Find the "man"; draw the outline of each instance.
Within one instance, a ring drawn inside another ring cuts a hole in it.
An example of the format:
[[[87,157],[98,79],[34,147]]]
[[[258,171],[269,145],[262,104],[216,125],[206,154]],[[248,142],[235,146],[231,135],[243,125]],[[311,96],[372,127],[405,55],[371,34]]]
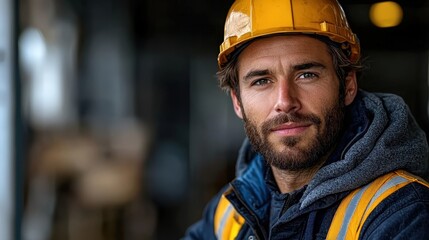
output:
[[[225,38],[218,58],[219,68],[218,76],[221,86],[230,92],[235,112],[243,120],[247,137],[241,149],[237,165],[237,177],[214,197],[205,210],[203,218],[188,229],[185,239],[415,239],[423,239],[429,237],[429,185],[421,178],[427,171],[428,146],[424,132],[419,128],[404,102],[399,97],[389,94],[374,94],[359,89],[356,74],[363,69],[360,60],[360,46],[357,38],[350,29],[342,9],[337,0],[236,0],[228,14],[225,26]]]

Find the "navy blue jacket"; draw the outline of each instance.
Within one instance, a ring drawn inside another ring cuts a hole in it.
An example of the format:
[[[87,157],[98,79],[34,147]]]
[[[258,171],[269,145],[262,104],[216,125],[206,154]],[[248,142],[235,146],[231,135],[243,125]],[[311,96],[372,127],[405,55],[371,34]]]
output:
[[[239,232],[238,239],[325,239],[333,217],[342,199],[355,189],[367,184],[386,173],[401,169],[426,178],[428,163],[428,146],[425,134],[418,126],[406,105],[400,97],[390,94],[374,94],[360,91],[354,103],[346,109],[346,128],[337,148],[325,164],[305,187],[294,192],[285,194],[280,194],[270,169],[260,154],[253,152],[247,140],[243,143],[237,164],[237,177],[220,191],[208,204],[201,220],[191,226],[185,234],[184,239],[216,239],[214,229],[214,214],[221,195],[225,195],[234,207],[245,219],[245,223]],[[365,222],[359,239],[429,239],[429,188],[417,183],[412,183],[395,192],[377,206]]]

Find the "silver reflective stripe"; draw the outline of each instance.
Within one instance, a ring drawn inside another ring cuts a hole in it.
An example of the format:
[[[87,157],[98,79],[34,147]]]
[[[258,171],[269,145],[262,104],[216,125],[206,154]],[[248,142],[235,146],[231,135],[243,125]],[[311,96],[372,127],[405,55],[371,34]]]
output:
[[[222,237],[222,233],[223,233],[226,222],[227,221],[230,214],[233,209],[233,207],[230,203],[225,210],[225,212],[223,213],[221,221],[220,221],[218,229],[216,231],[216,235],[218,239],[221,239]]]
[[[347,231],[349,223],[351,219],[351,217],[352,217],[357,205],[361,198],[364,192],[369,186],[370,185],[366,185],[364,188],[360,189],[357,193],[352,199],[348,206],[347,207],[343,222],[339,233],[338,235],[338,239],[345,239],[346,229]]]
[[[353,198],[347,207],[343,222],[338,237],[338,239],[345,239],[346,232],[348,228],[351,219],[362,196],[365,191],[370,185],[371,184],[369,184],[365,186],[365,187],[358,191],[358,192]],[[376,200],[385,192],[389,189],[400,184],[405,182],[408,181],[408,180],[400,176],[396,176],[384,183],[377,191],[371,199],[370,203],[366,206],[366,209],[364,215],[368,209],[374,202]],[[364,216],[359,216],[362,217]]]
[[[386,191],[392,187],[393,187],[402,183],[408,181],[408,180],[400,176],[396,176],[385,183],[383,185],[375,194],[368,205],[367,208],[371,206],[376,199]]]

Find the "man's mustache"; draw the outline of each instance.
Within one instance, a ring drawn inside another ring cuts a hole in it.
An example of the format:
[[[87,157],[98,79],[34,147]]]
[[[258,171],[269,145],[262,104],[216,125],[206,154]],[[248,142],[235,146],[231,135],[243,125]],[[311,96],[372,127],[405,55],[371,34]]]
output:
[[[264,135],[269,133],[271,129],[272,129],[277,126],[283,124],[290,122],[299,123],[310,123],[316,125],[320,125],[321,123],[321,119],[315,115],[313,114],[309,114],[289,113],[283,113],[278,115],[273,118],[268,120],[262,124],[262,129],[261,127],[262,132]]]

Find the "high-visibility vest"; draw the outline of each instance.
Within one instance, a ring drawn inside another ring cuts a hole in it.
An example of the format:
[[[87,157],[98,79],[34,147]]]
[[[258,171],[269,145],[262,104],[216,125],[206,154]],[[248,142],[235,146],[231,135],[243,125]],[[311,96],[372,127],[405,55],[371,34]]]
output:
[[[402,170],[398,170],[384,175],[376,179],[370,183],[353,191],[343,199],[336,211],[330,226],[326,239],[358,239],[361,231],[366,219],[379,203],[396,191],[410,183],[417,182],[429,188],[429,184],[421,178]],[[217,239],[226,240],[231,240],[236,238],[241,228],[245,222],[244,218],[235,210],[231,203],[227,200],[225,196],[222,196],[219,202],[215,213],[214,226],[215,232]]]

